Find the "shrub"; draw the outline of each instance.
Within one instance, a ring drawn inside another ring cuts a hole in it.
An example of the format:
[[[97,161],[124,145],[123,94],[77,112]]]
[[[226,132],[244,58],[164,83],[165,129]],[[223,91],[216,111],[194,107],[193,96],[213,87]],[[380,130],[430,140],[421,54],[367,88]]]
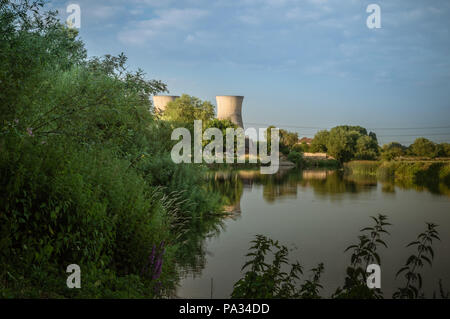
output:
[[[305,165],[304,164],[303,154],[295,151],[291,151],[288,156],[288,160],[294,163],[297,167],[301,167]]]

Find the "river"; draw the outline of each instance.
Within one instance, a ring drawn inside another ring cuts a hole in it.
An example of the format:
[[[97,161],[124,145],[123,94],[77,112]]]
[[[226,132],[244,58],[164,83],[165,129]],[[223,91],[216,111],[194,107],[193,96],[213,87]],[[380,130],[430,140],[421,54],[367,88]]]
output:
[[[322,261],[326,267],[321,282],[325,288],[320,293],[327,298],[344,282],[346,268],[349,264],[350,253],[343,253],[346,247],[356,242],[361,228],[372,225],[371,215],[386,214],[392,226],[388,228],[390,235],[385,238],[389,248],[380,248],[381,266],[381,287],[385,298],[390,298],[395,289],[404,283],[402,276],[395,279],[395,274],[404,264],[407,258],[415,249],[404,247],[416,238],[419,233],[425,230],[425,222],[437,223],[441,241],[434,244],[435,257],[432,268],[426,265],[423,270],[424,290],[429,298],[438,288],[438,280],[442,278],[445,288],[450,290],[450,193],[447,187],[439,185],[430,189],[412,184],[396,184],[391,181],[379,181],[376,177],[347,175],[340,171],[314,170],[299,170],[282,171],[275,175],[261,175],[255,170],[213,171],[210,175],[210,187],[221,192],[227,202],[225,209],[231,216],[223,220],[220,229],[204,239],[202,246],[203,261],[196,267],[184,271],[176,293],[181,298],[230,298],[234,283],[242,277],[241,268],[244,264],[250,243],[256,234],[262,234],[276,240],[290,248],[290,261],[298,260],[304,268],[304,276],[308,279],[308,271]]]

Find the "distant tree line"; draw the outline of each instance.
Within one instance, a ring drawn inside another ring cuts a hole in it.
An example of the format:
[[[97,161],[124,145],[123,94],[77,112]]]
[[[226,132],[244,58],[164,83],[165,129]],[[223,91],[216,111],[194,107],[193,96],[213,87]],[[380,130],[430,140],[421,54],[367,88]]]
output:
[[[414,143],[407,147],[397,142],[392,142],[383,146],[381,151],[382,159],[391,160],[398,157],[405,156],[415,156],[432,158],[441,157],[450,157],[450,143],[445,143],[437,144],[425,138],[421,137],[416,139]]]
[[[322,130],[316,133],[310,144],[305,142],[299,143],[298,134],[280,129],[280,151],[289,157],[295,158],[305,152],[320,153],[326,153],[341,163],[347,162],[353,160],[392,160],[399,157],[405,156],[433,158],[440,157],[450,157],[450,143],[445,143],[437,144],[423,137],[417,138],[414,143],[409,146],[405,146],[397,142],[393,142],[386,144],[381,147],[379,146],[376,134],[360,126],[352,126],[344,125],[335,127],[330,130]],[[267,133],[276,126],[270,126]]]

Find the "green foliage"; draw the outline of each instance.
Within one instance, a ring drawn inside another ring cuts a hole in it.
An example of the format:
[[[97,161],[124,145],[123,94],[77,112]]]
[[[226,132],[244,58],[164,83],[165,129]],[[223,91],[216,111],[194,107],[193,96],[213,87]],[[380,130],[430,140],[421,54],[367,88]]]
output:
[[[237,129],[239,127],[228,119],[223,119],[221,120],[217,119],[213,119],[206,122],[204,130],[205,130],[209,128],[216,128],[220,130],[222,134],[223,138],[222,142],[223,144],[223,149],[222,151],[224,155],[226,151],[226,132],[227,128],[233,129]],[[238,139],[236,138],[234,142],[234,147],[235,155],[237,152],[238,146],[242,145],[238,143]],[[203,146],[207,145],[212,141],[210,140],[203,140]]]
[[[311,147],[310,148],[311,152],[317,152],[322,153],[320,152],[326,153],[327,151],[327,144],[329,136],[330,133],[326,130],[322,130],[318,132],[317,132],[313,139],[311,143]]]
[[[365,135],[358,138],[356,144],[356,151],[355,155],[354,155],[356,159],[365,160],[372,160],[377,158],[379,153],[378,150],[378,145],[377,140],[367,135]]]
[[[324,152],[333,157],[341,163],[349,161],[353,159],[358,159],[369,160],[377,158],[379,154],[377,139],[375,134],[371,132],[368,134],[366,129],[359,126],[338,126],[331,129],[329,132],[325,130],[317,132],[311,144],[311,152]]]
[[[443,183],[448,186],[450,186],[450,164],[445,162],[407,161],[393,161],[389,162],[383,162],[379,167],[376,175],[383,179],[390,179],[408,181],[420,185],[427,186],[433,188],[433,185],[438,185],[439,183]]]
[[[377,176],[377,173],[380,166],[380,162],[376,161],[350,161],[352,162],[345,163],[344,167],[348,173],[352,175],[373,176]]]
[[[288,249],[276,241],[261,235],[257,235],[247,255],[250,259],[245,264],[242,269],[248,269],[243,277],[235,283],[231,298],[245,298],[260,299],[264,298],[307,299],[314,299],[321,298],[320,291],[321,287],[320,278],[324,270],[323,263],[312,269],[312,278],[304,281],[299,287],[298,283],[303,272],[301,265],[297,262],[290,265],[291,269],[289,273],[282,270],[289,265]],[[381,266],[381,259],[378,252],[380,246],[388,247],[382,236],[388,234],[386,227],[392,225],[387,222],[387,216],[379,215],[373,218],[374,226],[361,229],[362,235],[358,236],[359,243],[347,247],[345,251],[352,251],[349,268],[347,267],[344,285],[338,288],[331,297],[337,299],[382,299],[383,295],[381,290],[377,288],[371,289],[367,287],[367,266],[374,263]],[[395,292],[392,298],[412,298],[425,297],[421,291],[422,283],[422,277],[419,271],[426,261],[431,267],[434,254],[432,247],[433,240],[440,239],[435,225],[427,222],[427,230],[418,235],[418,239],[407,246],[417,246],[417,254],[411,255],[408,259],[405,266],[398,271],[397,275],[404,273],[406,284]],[[439,281],[439,289],[440,297],[444,299],[448,298],[450,294],[444,291],[442,281]],[[271,264],[265,260],[272,260]]]
[[[323,159],[305,158],[304,156],[304,168],[319,168],[338,169],[342,167],[341,163],[334,159],[328,158],[330,159]]]
[[[170,121],[181,124],[188,124],[193,125],[194,120],[201,120],[205,123],[213,119],[214,115],[214,106],[210,102],[206,101],[202,101],[198,98],[183,94],[182,96],[174,101],[168,103],[165,110],[163,114],[163,118]]]
[[[289,273],[285,272],[282,267],[288,265],[288,248],[279,244],[278,241],[274,241],[262,235],[256,235],[256,239],[252,241],[253,245],[250,247],[250,251],[246,256],[251,258],[241,269],[249,269],[242,278],[234,285],[234,289],[231,298],[295,298],[299,296],[301,292],[296,286],[296,282],[303,273],[302,268],[298,262],[291,264]],[[266,262],[266,255],[269,253],[273,254],[273,260],[271,264]],[[315,287],[308,287],[308,292],[315,291]]]
[[[437,144],[437,156],[442,157],[450,157],[450,143],[440,143],[442,144]]]
[[[417,254],[413,254],[408,258],[404,267],[403,267],[397,272],[396,277],[404,272],[404,277],[406,282],[404,287],[400,288],[394,293],[393,298],[415,299],[424,295],[421,292],[423,282],[421,273],[419,271],[424,265],[426,262],[431,268],[434,257],[434,251],[432,247],[433,240],[440,240],[438,233],[436,229],[437,225],[431,223],[427,223],[427,230],[418,235],[417,240],[408,244],[407,247],[416,246],[417,250]],[[442,292],[442,286],[440,286],[441,290]]]
[[[296,144],[292,146],[291,151],[295,151],[299,153],[309,152],[310,150],[310,146],[304,142],[300,144]]]
[[[308,279],[301,285],[300,290],[300,296],[298,296],[302,299],[320,299],[320,291],[323,287],[320,283],[320,278],[324,271],[324,265],[325,264],[321,263],[315,268],[311,269],[312,275],[312,279]]]
[[[350,299],[357,298],[370,299],[383,297],[379,289],[369,289],[366,284],[367,276],[366,270],[368,265],[374,263],[381,265],[381,260],[377,250],[379,245],[382,245],[387,248],[386,244],[382,238],[382,234],[389,234],[385,228],[391,224],[386,221],[387,217],[383,215],[378,215],[378,217],[371,217],[376,224],[372,227],[367,227],[360,230],[363,234],[359,236],[359,242],[360,243],[348,246],[345,251],[352,250],[351,263],[346,272],[345,284],[341,289],[339,286],[334,295],[335,298],[343,298]]]
[[[169,157],[172,145],[170,124],[155,119],[149,111],[151,107],[150,96],[167,90],[166,85],[158,80],[147,80],[143,71],[128,72],[124,55],[87,59],[83,43],[77,39],[77,33],[62,26],[51,12],[41,14],[42,1],[16,2],[0,1],[0,40],[0,185],[0,295],[8,297],[157,297],[168,293],[176,284],[175,258],[185,248],[182,243],[198,228],[205,228],[202,222],[220,208],[219,195],[205,193],[202,167],[174,164]],[[65,268],[72,263],[80,264],[83,274],[83,289],[75,291],[65,288]],[[159,265],[143,272],[154,247],[165,247],[158,250]]]
[[[288,156],[288,160],[294,163],[299,168],[305,165],[304,164],[303,154],[295,151],[291,151]]]
[[[341,163],[346,162],[354,158],[355,148],[355,144],[357,137],[357,132],[349,132],[345,130],[339,128],[335,128],[330,131],[330,135],[327,142],[327,153],[333,157]]]
[[[282,129],[279,129],[279,151],[286,155],[290,154],[289,153],[292,149],[298,142],[298,133],[292,132],[287,131]],[[270,147],[271,143],[271,130],[276,127],[274,126],[270,126],[266,129],[265,136],[268,143],[268,147]]]
[[[408,148],[404,146],[397,142],[392,142],[390,143],[382,146],[381,155],[383,160],[389,160],[387,161],[393,160],[396,158],[406,155],[407,149]]]
[[[428,157],[432,158],[437,156],[438,154],[438,150],[436,146],[436,144],[425,138],[418,138],[413,142],[415,143],[411,144],[409,148],[411,153],[414,155],[424,157]]]
[[[32,112],[33,102],[28,98],[32,94],[36,96],[46,92],[53,75],[52,70],[67,70],[74,66],[83,62],[86,56],[86,52],[81,41],[77,40],[77,31],[69,29],[59,24],[54,11],[50,11],[43,14],[39,13],[45,1],[4,1],[0,1],[0,23],[1,29],[0,38],[0,112],[3,120],[11,121],[22,118]]]

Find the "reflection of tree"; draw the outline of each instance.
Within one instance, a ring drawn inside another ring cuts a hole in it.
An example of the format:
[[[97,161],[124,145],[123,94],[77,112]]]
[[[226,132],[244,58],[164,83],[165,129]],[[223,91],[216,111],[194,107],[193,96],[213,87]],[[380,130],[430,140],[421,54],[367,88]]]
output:
[[[390,193],[394,194],[395,192],[395,183],[387,182],[383,182],[382,185],[382,192],[386,193]]]
[[[419,191],[430,191],[450,195],[449,187],[442,183],[421,185],[410,180],[381,180],[369,175],[350,175],[340,171],[314,170],[293,170],[282,170],[272,175],[261,175],[259,170],[244,170],[210,171],[208,175],[207,187],[209,191],[221,194],[225,208],[229,212],[241,212],[240,204],[244,188],[259,185],[263,185],[263,197],[265,201],[272,203],[279,199],[290,197],[296,197],[299,186],[312,188],[315,194],[324,197],[336,194],[368,192],[376,188],[378,182],[382,182],[382,192],[395,194],[395,188],[412,189]],[[183,274],[189,273],[194,276],[200,276],[206,261],[206,254],[205,239],[216,236],[224,229],[224,218],[219,216],[214,216],[209,218],[205,218],[200,221],[194,221],[185,227],[190,231],[185,234],[180,242],[181,249],[177,250],[177,260]]]
[[[326,171],[326,176],[323,178],[313,178],[303,179],[299,184],[305,187],[312,187],[315,193],[319,195],[326,196],[332,194],[357,193],[369,191],[371,188],[376,187],[377,183],[376,181],[369,178],[352,178],[348,176],[344,176],[343,172],[337,171]]]
[[[364,191],[368,191],[377,184],[376,178],[370,177],[364,177],[346,176],[341,172],[334,170],[307,170],[303,171],[295,169],[289,170],[281,170],[275,174],[260,174],[259,170],[247,170],[217,171],[210,175],[209,184],[211,191],[219,191],[223,196],[226,211],[240,210],[240,201],[243,191],[243,187],[252,187],[252,185],[263,185],[263,198],[268,202],[272,203],[279,199],[286,198],[296,198],[298,193],[298,186],[307,187],[312,187],[315,193],[321,195],[349,193],[356,193]]]
[[[177,262],[180,268],[182,276],[188,273],[194,276],[200,276],[203,269],[206,263],[206,252],[205,245],[206,241],[205,239],[217,236],[225,229],[223,219],[219,216],[213,216],[202,220],[201,221],[192,223],[189,227],[189,232],[184,235],[180,241],[180,249],[177,250]]]
[[[414,181],[411,179],[396,179],[395,182],[393,178],[388,180],[385,180],[383,185],[390,184],[393,188],[397,187],[401,189],[407,190],[412,189],[418,192],[422,192],[427,191],[433,194],[444,195],[450,196],[450,190],[448,186],[443,183],[427,181],[425,182]]]
[[[379,181],[383,182],[382,187],[383,192],[395,193],[395,187],[399,187],[405,189],[413,189],[417,191],[430,191],[431,193],[446,194],[450,194],[449,187],[443,184],[427,182],[419,183],[419,181],[414,182],[410,179],[406,180],[385,180],[379,180],[376,176],[367,174],[350,174],[335,170],[303,170],[292,169],[290,170],[280,170],[277,174],[265,175],[260,174],[259,170],[244,170],[224,171],[214,172],[214,178],[210,181],[212,189],[221,193],[224,197],[224,204],[228,206],[228,211],[233,211],[240,210],[240,206],[239,202],[244,188],[254,185],[263,185],[263,197],[266,201],[271,203],[279,199],[291,197],[296,199],[299,186],[312,188],[315,194],[321,196],[327,196],[335,194],[355,193],[368,192],[376,188]]]
[[[264,179],[263,193],[263,197],[267,202],[271,203],[278,199],[285,198],[297,198],[297,181],[294,177],[295,175],[290,176],[290,174],[284,173],[279,174],[281,175],[271,177]]]
[[[237,171],[216,171],[214,172],[210,172],[208,178],[208,191],[218,193],[222,195],[222,202],[224,206],[224,211],[231,213],[240,213],[240,203],[241,197],[243,193],[243,181],[239,177]]]
[[[389,191],[391,188],[394,192],[396,187],[406,190],[412,189],[419,192],[427,191],[433,194],[444,195],[450,196],[450,190],[449,186],[444,182],[440,182],[437,172],[430,172],[426,173],[418,174],[415,176],[390,175],[381,177],[377,179],[383,183],[383,190]]]

